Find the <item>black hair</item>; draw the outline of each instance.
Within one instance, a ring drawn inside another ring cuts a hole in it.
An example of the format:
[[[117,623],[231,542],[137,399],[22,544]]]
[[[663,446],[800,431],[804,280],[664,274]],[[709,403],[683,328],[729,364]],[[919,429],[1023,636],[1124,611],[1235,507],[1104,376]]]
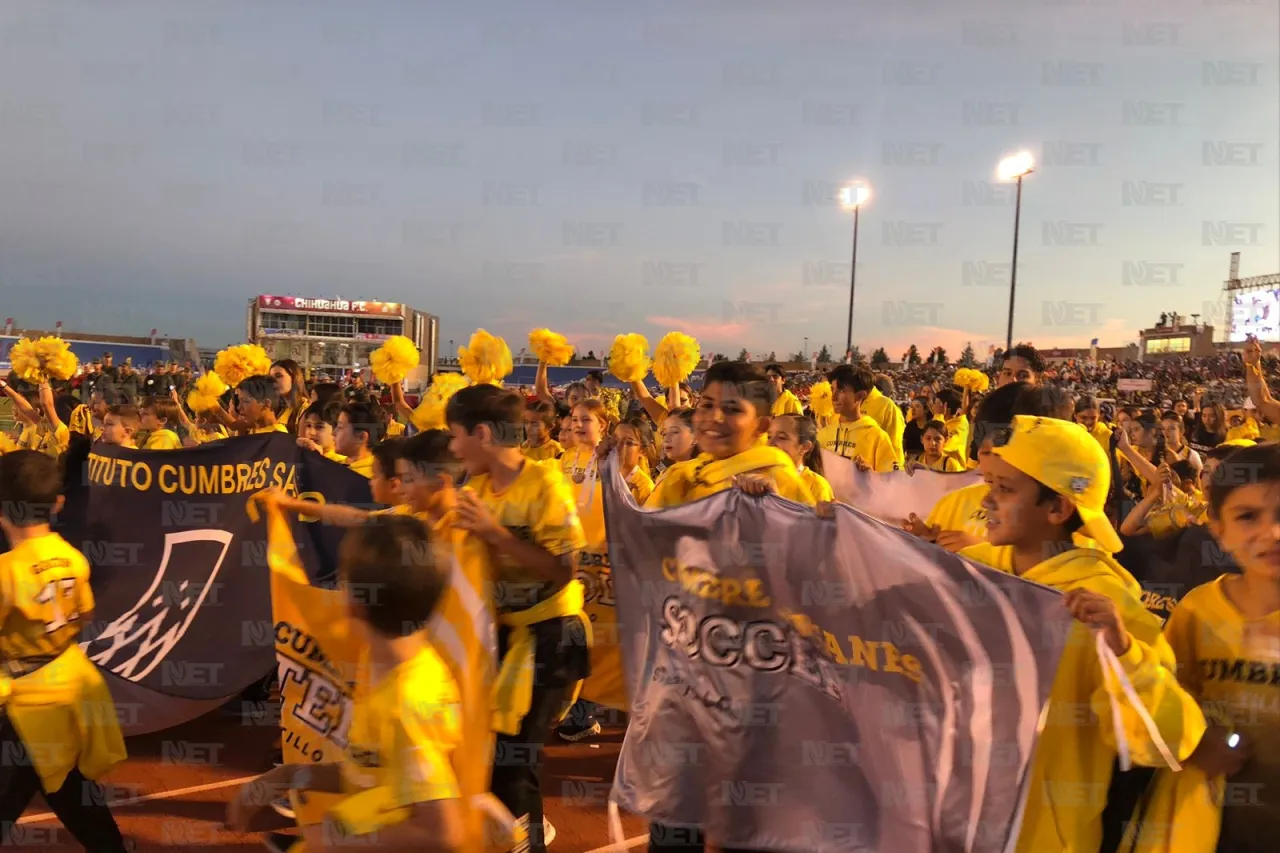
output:
[[[1083,527],[1083,521],[1078,512],[1073,511],[1069,518],[1064,522],[1064,532],[1070,535],[1075,533]],[[1039,487],[1039,491],[1037,497],[1037,504],[1042,504],[1062,495],[1043,483],[1038,483]]]
[[[1197,479],[1198,472],[1189,459],[1181,459],[1176,461],[1170,466],[1173,473],[1178,477],[1180,481]]]
[[[809,442],[812,446],[802,459],[804,467],[819,475],[823,475],[822,453],[817,438],[818,429],[816,421],[808,415],[792,415],[782,416],[793,419],[796,425],[796,435],[798,443],[802,444]]]
[[[934,397],[945,406],[946,411],[949,416],[961,407],[963,400],[962,393],[954,388],[943,388]]]
[[[771,374],[775,374],[780,377],[785,381],[787,377],[785,370],[777,363],[770,363],[765,366],[765,371],[767,375]]]
[[[396,477],[396,461],[402,456],[403,439],[388,439],[382,441],[371,449],[371,454],[379,466],[384,477],[390,479]]]
[[[586,378],[600,382],[603,386],[604,382],[604,375],[602,371],[597,369],[587,371]]]
[[[457,425],[471,435],[482,423],[490,428],[495,444],[502,446],[517,446],[520,439],[524,402],[518,394],[492,385],[485,384],[462,388],[450,398],[446,408],[446,421],[450,426]]]
[[[338,413],[347,415],[347,420],[355,432],[364,432],[367,436],[368,445],[370,449],[377,447],[383,441],[386,431],[386,421],[381,415],[381,408],[372,403],[358,402],[353,401],[341,406]]]
[[[1079,398],[1075,403],[1074,410],[1075,414],[1079,414],[1085,411],[1098,409],[1098,404],[1095,396],[1086,395]]]
[[[841,364],[832,369],[826,376],[835,391],[848,389],[857,392],[870,392],[875,386],[875,376],[869,368],[861,365]]]
[[[327,424],[336,429],[337,423],[337,417],[342,408],[341,404],[335,401],[331,401],[327,403],[316,402],[307,407],[302,416],[302,420],[312,417],[320,419],[323,423]]]
[[[768,416],[777,397],[776,390],[763,371],[756,365],[741,361],[722,361],[711,365],[705,372],[702,386],[704,390],[712,384],[728,384],[734,386],[744,398],[754,406],[758,416]]]
[[[279,393],[275,384],[275,380],[268,375],[261,375],[249,377],[243,380],[236,389],[251,398],[264,404],[278,417],[287,407],[287,402]]]
[[[1003,362],[1015,357],[1021,358],[1027,361],[1032,370],[1037,376],[1043,372],[1045,368],[1045,364],[1041,355],[1035,347],[1029,344],[1018,344],[1006,353],[1002,362],[1003,368]]]
[[[1013,415],[1029,415],[1066,420],[1072,420],[1075,407],[1070,397],[1064,389],[1056,385],[1037,385],[1029,388],[1020,393],[1014,405]]]
[[[341,386],[336,383],[330,382],[320,382],[312,386],[310,390],[316,397],[316,403],[321,404],[327,403],[341,396]]]
[[[980,402],[973,430],[970,447],[970,459],[977,459],[979,449],[988,436],[993,438],[998,445],[1007,442],[1014,414],[1014,410],[1020,396],[1026,391],[1034,387],[1028,382],[1013,382],[994,390]],[[1033,411],[1026,414],[1039,414]]]
[[[943,421],[934,419],[927,422],[925,426],[921,430],[922,435],[926,432],[932,430],[940,433],[944,440],[949,437],[949,431]]]
[[[384,514],[371,516],[368,523],[350,530],[343,539],[339,554],[339,573],[348,595],[358,607],[359,617],[381,635],[392,638],[408,637],[418,633],[432,617],[447,587],[449,567],[438,562],[428,529],[424,523],[413,516]]]
[[[0,511],[7,522],[20,527],[52,523],[62,485],[62,477],[57,460],[46,454],[32,450],[18,450],[0,456]]]
[[[1211,514],[1220,520],[1222,509],[1232,493],[1243,486],[1280,483],[1280,444],[1269,442],[1251,446],[1230,448],[1235,452],[1230,453],[1213,472],[1206,490]]]
[[[459,470],[459,461],[450,449],[451,435],[447,430],[435,429],[421,432],[399,443],[399,457],[423,474],[429,476],[438,473],[447,473],[456,481]]]

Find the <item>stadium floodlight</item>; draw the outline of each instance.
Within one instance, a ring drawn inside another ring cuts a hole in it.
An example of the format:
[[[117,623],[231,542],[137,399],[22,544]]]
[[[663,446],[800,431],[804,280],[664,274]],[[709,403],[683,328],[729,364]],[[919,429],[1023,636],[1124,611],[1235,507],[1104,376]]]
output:
[[[846,343],[846,357],[852,350],[852,339],[855,296],[857,251],[860,208],[868,202],[871,196],[870,185],[858,180],[841,189],[839,195],[841,207],[846,210],[853,209],[853,230],[848,321]]]
[[[997,169],[997,178],[1003,182],[1016,181],[1017,186],[1016,193],[1012,264],[1010,274],[1011,279],[1005,353],[1012,349],[1015,302],[1021,203],[1023,178],[1034,171],[1034,161],[1032,156],[1027,150],[1003,158],[999,163]]]

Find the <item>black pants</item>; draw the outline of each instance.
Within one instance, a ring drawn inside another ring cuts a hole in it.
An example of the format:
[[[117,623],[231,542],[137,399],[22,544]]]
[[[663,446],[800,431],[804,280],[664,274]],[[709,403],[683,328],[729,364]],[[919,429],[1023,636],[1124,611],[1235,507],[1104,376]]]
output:
[[[498,735],[491,785],[493,795],[517,818],[528,816],[529,853],[544,853],[542,778],[545,744],[561,714],[569,697],[569,687],[589,673],[589,651],[583,639],[580,620],[555,619],[531,626],[535,639],[535,673],[531,707],[516,735]],[[510,630],[500,626],[498,633],[499,658],[506,656]]]
[[[9,760],[0,765],[0,845],[22,844],[22,828],[16,826],[16,822],[38,792],[42,794],[50,809],[77,841],[92,853],[118,853],[126,850],[119,828],[105,802],[102,788],[84,777],[77,768],[71,771],[60,788],[54,792],[43,791],[40,779],[30,760],[26,747],[6,714],[0,714],[0,749]]]

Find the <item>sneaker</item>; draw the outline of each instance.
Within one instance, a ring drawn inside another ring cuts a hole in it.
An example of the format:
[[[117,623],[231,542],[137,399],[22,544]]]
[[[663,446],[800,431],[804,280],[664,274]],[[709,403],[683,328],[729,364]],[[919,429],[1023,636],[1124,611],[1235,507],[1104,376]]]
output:
[[[549,820],[544,816],[542,823],[544,836],[543,843],[544,847],[550,847],[556,836],[556,830]]]
[[[271,806],[276,813],[291,820],[296,820],[296,815],[290,801],[287,797],[282,797],[272,802]]]
[[[273,853],[287,853],[294,845],[298,844],[302,839],[298,836],[290,835],[283,833],[275,832],[266,834],[263,839],[264,846]]]
[[[556,730],[557,735],[563,740],[570,743],[579,742],[593,736],[601,734],[603,726],[593,717],[588,717],[580,722],[572,719],[566,720]]]

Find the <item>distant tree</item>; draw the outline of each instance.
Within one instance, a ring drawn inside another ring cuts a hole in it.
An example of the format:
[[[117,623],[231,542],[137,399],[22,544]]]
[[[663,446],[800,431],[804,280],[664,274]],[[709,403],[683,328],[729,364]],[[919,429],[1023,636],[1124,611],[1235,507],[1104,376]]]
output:
[[[573,365],[577,364],[580,360],[580,355],[575,347],[569,363]]]
[[[904,355],[903,358],[903,362],[909,366],[919,365],[922,361],[919,351],[915,344],[912,344]]]
[[[730,360],[728,356],[722,353],[717,353],[714,357],[713,363],[721,362]]]
[[[851,350],[851,363],[856,364],[865,364],[866,360],[858,345],[854,345]]]
[[[589,350],[586,356],[587,360],[594,361],[596,357],[593,350]]]
[[[793,362],[807,362],[807,358],[805,354],[801,352],[797,352],[790,355],[788,361]]]
[[[870,363],[873,368],[877,368],[889,363],[890,359],[883,347],[878,347],[873,353],[870,359]]]
[[[935,347],[931,354],[930,360],[935,364],[941,366],[947,365],[949,361],[945,348],[938,346],[940,347]]]
[[[751,357],[750,354],[746,348],[743,348],[739,353],[737,359],[738,361],[747,362],[751,361]]]
[[[776,352],[771,350],[768,356],[768,361],[771,363],[775,363],[777,360]]]
[[[824,344],[819,351],[817,358],[817,361],[821,364],[829,364],[832,360],[829,348]]]
[[[972,368],[976,364],[974,351],[971,342],[967,342],[966,346],[960,357],[959,364],[964,367]]]

